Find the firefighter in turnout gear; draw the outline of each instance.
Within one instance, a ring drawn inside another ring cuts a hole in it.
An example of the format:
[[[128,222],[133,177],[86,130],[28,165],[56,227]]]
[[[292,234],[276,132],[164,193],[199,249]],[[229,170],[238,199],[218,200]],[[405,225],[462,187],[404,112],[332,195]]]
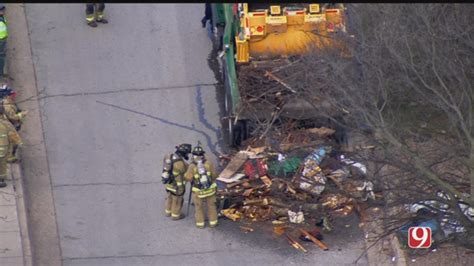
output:
[[[104,14],[105,4],[103,3],[98,3],[94,4],[86,4],[86,20],[88,25],[92,27],[97,27],[97,22],[105,24],[108,23],[108,20],[104,18]]]
[[[203,148],[199,144],[192,151],[193,159],[185,175],[186,181],[191,182],[192,192],[192,197],[195,208],[195,221],[198,228],[205,228],[205,217],[204,206],[206,204],[209,223],[210,228],[217,226],[218,220],[216,201],[216,196],[217,186],[216,182],[217,175],[211,162],[205,159]]]
[[[7,174],[7,160],[9,153],[15,146],[19,146],[23,144],[21,138],[13,126],[8,120],[4,119],[0,119],[0,188],[5,187],[6,185],[5,181]],[[0,105],[0,116],[4,117],[4,109],[3,105]]]
[[[24,120],[26,115],[27,115],[28,111],[21,111],[17,106],[15,102],[15,98],[16,94],[11,88],[5,84],[0,87],[0,105],[2,105],[3,110],[0,118],[10,122],[17,131],[19,131]],[[18,161],[15,155],[17,146],[9,146],[7,162],[10,163],[14,163]]]
[[[0,94],[1,104],[3,105],[6,118],[14,125],[17,131],[19,131],[22,123],[27,115],[28,111],[21,111],[16,104],[15,101],[16,92],[10,87],[4,84],[0,88]]]
[[[165,186],[167,193],[167,197],[165,211],[166,216],[171,216],[173,220],[178,220],[184,217],[181,212],[185,190],[185,184],[184,175],[189,165],[184,161],[189,159],[188,155],[191,151],[191,144],[180,144],[176,149],[175,153],[165,156],[163,160],[162,182]]]

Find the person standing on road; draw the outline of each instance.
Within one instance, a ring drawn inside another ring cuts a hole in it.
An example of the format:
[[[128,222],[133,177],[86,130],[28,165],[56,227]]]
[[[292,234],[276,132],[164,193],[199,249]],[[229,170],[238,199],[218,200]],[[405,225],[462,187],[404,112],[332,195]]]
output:
[[[4,110],[2,115],[0,115],[0,119],[4,120],[8,122],[13,126],[16,131],[19,131],[24,119],[28,112],[26,111],[20,111],[17,106],[15,102],[15,97],[16,93],[10,88],[3,84],[0,88],[0,104]],[[15,156],[16,152],[16,146],[10,146],[8,152],[7,163],[13,163],[17,162],[17,157]]]
[[[16,130],[20,131],[21,125],[22,123],[28,112],[29,111],[20,111],[15,102],[15,98],[16,94],[13,89],[12,89],[5,84],[0,87],[0,98],[5,111],[5,114],[9,121],[15,126]]]
[[[163,160],[162,181],[165,185],[167,193],[167,197],[165,209],[165,215],[169,217],[171,216],[173,220],[179,220],[185,217],[181,213],[185,191],[184,173],[185,174],[189,165],[184,161],[189,159],[189,154],[191,151],[191,144],[181,144],[176,147],[176,151],[172,154],[165,156]]]
[[[102,23],[104,24],[108,23],[108,20],[104,18],[104,13],[105,5],[104,3],[100,3],[96,4],[92,3],[93,4],[86,4],[86,20],[88,25],[92,27],[96,27],[98,26],[96,22]]]
[[[204,155],[205,153],[204,149],[199,145],[192,150],[193,161],[190,165],[185,175],[186,181],[191,182],[192,192],[192,197],[195,208],[195,223],[198,228],[205,228],[205,221],[204,204],[206,204],[209,223],[210,228],[218,225],[218,219],[216,201],[217,184],[216,183],[217,175],[211,162],[207,160]]]
[[[205,28],[208,20],[210,21],[211,29],[212,32],[213,30],[214,25],[213,27],[212,11],[211,4],[209,3],[205,3],[205,15],[202,19],[201,21],[202,25],[202,28]]]
[[[7,176],[7,162],[9,151],[13,150],[14,148],[23,144],[21,138],[13,126],[9,121],[4,119],[0,119],[0,188],[6,187],[5,180]],[[0,116],[3,116],[5,111],[3,105],[0,105]]]
[[[6,57],[6,49],[8,34],[7,22],[5,17],[4,16],[5,6],[2,4],[0,4],[0,77],[3,79],[5,75],[5,70],[4,72],[5,67]]]

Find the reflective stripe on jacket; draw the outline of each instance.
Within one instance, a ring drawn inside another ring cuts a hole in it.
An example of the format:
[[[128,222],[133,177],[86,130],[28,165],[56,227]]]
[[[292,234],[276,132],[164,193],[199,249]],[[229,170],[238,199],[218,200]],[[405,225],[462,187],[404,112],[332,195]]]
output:
[[[212,183],[210,187],[206,189],[202,189],[202,190],[198,188],[193,186],[192,189],[193,192],[198,194],[198,197],[201,198],[205,198],[211,196],[215,194],[217,190],[217,185],[216,183]]]
[[[8,31],[7,27],[6,18],[3,17],[3,19],[0,18],[0,40],[6,39],[8,36]]]

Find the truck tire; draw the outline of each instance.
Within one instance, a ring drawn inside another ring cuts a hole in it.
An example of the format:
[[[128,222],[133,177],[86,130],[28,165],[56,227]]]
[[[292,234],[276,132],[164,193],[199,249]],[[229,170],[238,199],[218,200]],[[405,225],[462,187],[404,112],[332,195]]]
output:
[[[244,140],[247,134],[247,128],[245,120],[238,120],[235,125],[232,125],[232,129],[231,140],[232,140],[231,145],[234,147],[239,148]]]
[[[231,95],[229,90],[230,90],[227,77],[227,73],[225,65],[225,58],[223,64],[222,73],[223,77],[222,78],[224,86],[224,106],[225,114],[226,118],[224,123],[227,133],[227,142],[231,147],[233,144],[233,123],[232,114]]]

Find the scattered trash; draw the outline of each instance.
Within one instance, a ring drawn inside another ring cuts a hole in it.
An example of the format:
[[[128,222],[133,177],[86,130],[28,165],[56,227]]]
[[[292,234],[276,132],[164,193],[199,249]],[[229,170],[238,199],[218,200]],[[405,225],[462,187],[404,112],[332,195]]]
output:
[[[308,132],[314,134],[315,134],[319,137],[327,137],[334,134],[335,132],[335,130],[329,128],[323,127],[319,128],[311,128],[307,129]]]
[[[288,210],[288,214],[289,220],[291,223],[295,223],[299,224],[304,222],[304,215],[302,211],[294,212],[290,210]]]
[[[374,200],[377,195],[373,192],[374,184],[365,178],[367,171],[365,165],[346,158],[334,149],[328,137],[336,132],[332,129],[321,127],[302,128],[295,122],[286,122],[278,126],[278,130],[270,130],[264,134],[245,140],[242,144],[247,148],[225,158],[228,163],[218,178],[218,199],[226,202],[226,209],[221,210],[221,215],[233,221],[241,221],[247,224],[239,228],[245,233],[253,232],[253,227],[246,226],[250,222],[268,222],[276,236],[285,235],[290,244],[296,249],[307,252],[305,248],[287,233],[300,231],[299,240],[310,241],[323,250],[329,249],[322,241],[323,234],[335,230],[329,219],[350,215],[356,210],[359,215],[363,213],[358,203],[370,199]],[[315,225],[319,228],[309,231],[304,228]],[[348,224],[342,227],[349,228]]]
[[[315,244],[323,250],[325,250],[325,251],[329,249],[326,245],[315,237],[305,230],[304,229],[300,229],[300,232],[304,234],[307,237]]]
[[[265,184],[266,185],[269,187],[270,187],[272,183],[271,179],[267,176],[265,175],[266,176],[261,176],[260,178]]]
[[[366,166],[362,164],[351,160],[347,158],[343,155],[340,156],[342,162],[343,162],[347,165],[355,167],[361,170],[364,175],[367,174],[367,170]]]
[[[240,229],[246,233],[251,232],[255,231],[254,230],[253,228],[244,226],[239,226]]]
[[[286,226],[274,226],[274,233],[278,235],[279,236],[283,234],[284,232],[285,234],[285,232],[288,227]]]
[[[314,237],[321,241],[325,238],[324,237],[317,227],[312,230],[307,232],[309,233]],[[312,240],[307,236],[303,233],[301,233],[300,236],[300,240],[307,242],[312,242]]]
[[[305,159],[305,165],[309,162],[316,162],[317,165],[321,164],[321,163],[324,158],[326,154],[326,150],[325,149],[321,147],[321,148],[316,149],[314,152],[307,157]]]
[[[296,249],[300,250],[306,253],[307,251],[302,245],[293,239],[287,234],[286,233],[286,237],[291,245]]]
[[[234,209],[225,209],[220,212],[225,216],[233,221],[236,221],[241,219],[242,215]]]

